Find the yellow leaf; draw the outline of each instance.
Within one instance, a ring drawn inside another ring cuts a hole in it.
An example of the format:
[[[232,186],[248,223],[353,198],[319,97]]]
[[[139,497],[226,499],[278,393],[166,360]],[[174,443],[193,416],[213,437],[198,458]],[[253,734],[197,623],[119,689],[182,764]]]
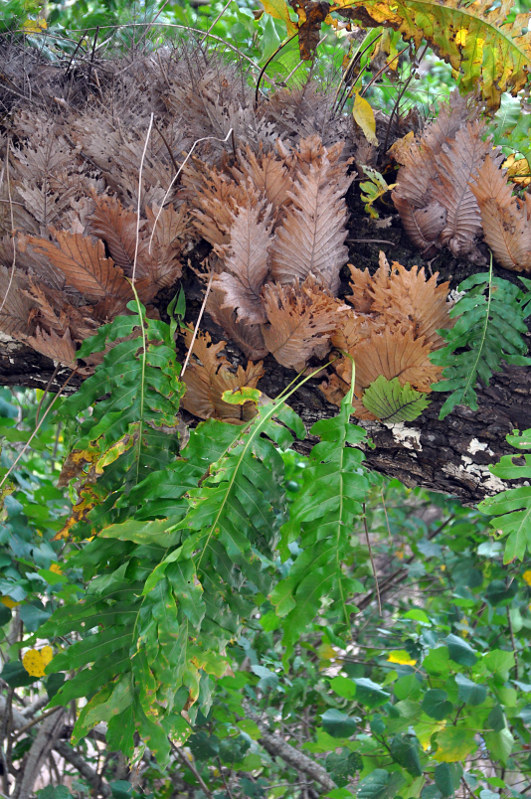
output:
[[[57,563],[52,563],[49,568],[50,571],[54,573],[59,575],[63,574],[62,570],[59,564]]]
[[[353,116],[355,121],[361,128],[365,136],[369,143],[378,146],[378,141],[375,134],[376,126],[374,114],[370,104],[356,92],[355,94],[353,108]]]
[[[531,570],[526,570],[523,574],[523,578],[526,583],[531,586]]]
[[[407,665],[414,666],[418,660],[412,659],[407,651],[403,650],[397,650],[390,653],[387,659],[389,663],[396,663],[402,665]]]
[[[34,20],[27,18],[21,28],[22,33],[31,34],[39,33],[47,28],[47,23],[45,19]]]
[[[13,600],[11,597],[7,596],[3,596],[0,598],[0,602],[5,606],[11,609],[19,605],[20,603]]]
[[[25,669],[31,676],[38,677],[44,676],[46,667],[51,660],[53,655],[53,651],[51,646],[45,646],[40,650],[32,649],[27,651],[22,658],[22,663]]]
[[[503,163],[501,167],[507,169],[507,178],[511,180],[514,183],[524,187],[531,185],[531,174],[530,165],[526,158],[519,158],[518,160],[513,152]]]
[[[459,30],[458,30],[455,37],[455,41],[457,45],[465,46],[466,42],[468,33],[467,29],[461,29]]]

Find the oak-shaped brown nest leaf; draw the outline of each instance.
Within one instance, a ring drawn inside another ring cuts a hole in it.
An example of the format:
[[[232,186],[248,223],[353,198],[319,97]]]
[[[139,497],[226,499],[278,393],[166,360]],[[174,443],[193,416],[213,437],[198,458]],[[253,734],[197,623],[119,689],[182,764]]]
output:
[[[27,338],[26,343],[34,349],[44,355],[73,369],[76,368],[76,362],[75,347],[71,337],[70,331],[68,327],[62,335],[58,334],[53,331],[49,333],[37,327],[34,335]]]
[[[286,211],[284,219],[276,231],[277,237],[271,249],[271,269],[273,279],[283,284],[297,280],[303,281],[310,273],[322,281],[323,285],[336,295],[339,285],[339,273],[347,259],[348,251],[344,243],[347,233],[346,227],[347,209],[344,196],[354,176],[347,176],[345,164],[331,164],[329,157],[325,154],[320,161],[309,163],[307,173],[298,171],[293,191],[289,192],[292,203]]]
[[[46,256],[54,267],[63,272],[66,282],[85,296],[89,301],[105,303],[112,299],[113,305],[124,306],[132,297],[131,289],[121,269],[115,265],[112,259],[106,257],[103,242],[81,234],[57,230],[53,232],[57,245],[43,238],[28,237],[29,242],[35,251]],[[110,309],[106,315],[110,316]]]
[[[466,101],[455,91],[451,96],[448,104],[442,106],[438,118],[427,127],[420,139],[412,139],[408,145],[395,150],[397,160],[402,164],[397,176],[397,185],[392,197],[406,231],[413,242],[428,256],[432,256],[441,248],[447,245],[455,255],[469,254],[473,260],[482,261],[483,257],[476,247],[480,226],[479,210],[468,185],[471,177],[478,170],[491,146],[482,139],[486,129],[482,123],[472,118],[473,114]]]
[[[452,143],[443,145],[438,164],[438,173],[439,179],[434,185],[433,196],[446,210],[446,221],[439,237],[440,243],[448,248],[454,256],[461,257],[474,252],[482,227],[478,204],[469,186],[470,181],[482,165],[488,153],[492,151],[492,146],[489,140],[484,141],[482,137],[485,131],[485,125],[477,120],[466,124],[457,131]]]
[[[380,252],[378,269],[371,278],[367,270],[362,271],[350,264],[352,296],[347,297],[358,312],[374,314],[378,314],[386,325],[394,328],[411,329],[417,339],[423,336],[432,349],[444,346],[444,340],[435,332],[439,329],[451,327],[452,322],[448,314],[450,307],[447,298],[449,286],[448,281],[437,285],[438,272],[426,280],[424,268],[413,267],[408,270],[396,261],[390,266],[384,253]]]
[[[496,160],[488,156],[479,171],[475,182],[471,183],[470,187],[479,205],[485,240],[499,263],[507,269],[523,272],[531,272],[531,194],[527,192],[522,200],[512,196],[511,187],[506,181],[505,174],[497,165]]]
[[[240,154],[237,166],[232,168],[232,173],[237,182],[242,183],[248,181],[263,195],[277,212],[289,202],[289,192],[293,187],[293,179],[286,163],[286,150],[283,158],[280,153],[271,151],[264,153],[262,147],[256,155],[249,146]]]
[[[260,325],[241,322],[237,321],[235,309],[224,306],[225,296],[223,291],[216,289],[215,280],[205,308],[215,323],[220,326],[230,340],[250,359],[262,358],[266,356],[268,351],[264,343]]]
[[[190,174],[191,167],[184,175],[183,182],[188,196],[193,198],[194,208],[192,221],[195,228],[204,239],[214,246],[227,244],[229,239],[229,232],[233,219],[233,214],[240,208],[259,202],[259,194],[249,179],[240,183],[230,177],[219,170],[210,168]]]
[[[215,287],[225,295],[223,306],[235,310],[237,320],[252,324],[262,323],[267,319],[260,292],[269,271],[269,250],[272,240],[272,222],[270,214],[271,207],[262,203],[239,208],[237,213],[233,214],[233,219],[230,229],[230,240],[227,245],[215,247],[216,254],[224,260],[224,271],[215,277]]]
[[[54,332],[63,337],[67,330],[69,330],[73,341],[81,342],[86,338],[94,334],[98,326],[98,322],[94,315],[94,306],[78,306],[70,304],[68,296],[64,293],[41,283],[36,282],[29,276],[28,287],[23,293],[34,303],[29,315],[29,322],[45,332]]]
[[[300,371],[304,368],[311,357],[324,358],[330,349],[330,336],[337,327],[341,325],[342,314],[348,312],[349,308],[336,299],[321,286],[313,276],[309,276],[303,283],[284,286],[278,283],[267,283],[263,292],[265,308],[269,324],[261,326],[265,345],[278,362],[285,367]]]
[[[249,362],[245,370],[239,365],[236,372],[232,371],[228,361],[221,353],[226,344],[223,340],[214,345],[208,332],[204,333],[200,332],[195,340],[189,365],[183,376],[187,388],[182,401],[183,408],[201,419],[215,418],[237,424],[241,424],[252,418],[256,412],[256,406],[251,402],[247,402],[242,405],[233,405],[223,401],[222,396],[225,391],[249,387],[255,388],[259,380],[264,374],[261,362],[255,363]],[[185,335],[186,345],[190,346],[193,334],[188,330]]]
[[[188,218],[187,211],[184,207],[178,211],[171,204],[159,212],[157,208],[146,207],[147,220],[140,220],[138,227],[138,249],[136,244],[137,234],[137,213],[124,207],[116,197],[94,195],[94,209],[90,217],[88,231],[103,239],[116,266],[123,270],[128,277],[132,277],[134,269],[136,287],[143,302],[148,302],[163,288],[171,285],[182,275],[182,265],[179,259],[182,251],[182,240],[188,228]]]
[[[0,264],[0,331],[17,339],[23,340],[32,332],[29,320],[31,311],[35,304],[23,291],[27,286],[27,280],[25,275],[13,270],[12,265],[8,266],[9,261],[7,259]],[[6,238],[2,242],[1,251],[9,252],[9,245],[12,249],[12,242]]]
[[[415,338],[412,331],[393,330],[387,327],[381,332],[363,340],[350,351],[355,363],[355,416],[360,419],[375,420],[375,416],[362,406],[363,392],[382,374],[388,381],[396,377],[402,386],[409,382],[412,387],[422,392],[429,393],[431,389],[431,384],[439,380],[443,369],[432,364],[428,357],[431,349],[424,339]],[[340,395],[345,393],[350,383],[352,367],[350,358],[342,358],[334,364],[336,372],[328,382],[321,385],[321,389],[329,401],[335,402]]]

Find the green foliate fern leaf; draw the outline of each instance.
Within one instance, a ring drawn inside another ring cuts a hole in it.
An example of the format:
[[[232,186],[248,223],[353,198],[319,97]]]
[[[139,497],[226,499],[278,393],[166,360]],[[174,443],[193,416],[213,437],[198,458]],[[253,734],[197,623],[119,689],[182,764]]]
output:
[[[523,560],[526,550],[531,550],[531,453],[522,453],[518,455],[504,455],[496,465],[489,467],[491,472],[500,479],[526,481],[526,485],[510,488],[484,500],[478,505],[479,511],[495,517],[491,522],[498,535],[507,536],[504,554],[504,563],[509,563],[516,559]],[[531,427],[520,434],[516,431],[507,437],[507,442],[519,450],[531,450]],[[517,463],[513,462],[516,457]]]
[[[435,364],[444,367],[443,379],[431,387],[434,391],[451,392],[441,408],[439,418],[443,419],[459,404],[468,406],[474,410],[478,408],[476,385],[478,380],[487,386],[493,373],[500,370],[504,362],[517,365],[531,364],[531,358],[526,355],[527,347],[524,337],[527,331],[525,319],[531,309],[526,304],[525,294],[510,282],[498,277],[492,277],[492,260],[490,272],[472,275],[460,284],[459,290],[467,293],[456,304],[449,314],[457,321],[452,329],[438,331],[447,342],[445,347],[431,354],[429,359]]]
[[[395,423],[407,421],[414,421],[430,403],[426,394],[413,389],[408,382],[403,387],[396,377],[391,380],[386,379],[382,374],[363,393],[363,405],[382,422]]]
[[[363,462],[363,452],[354,446],[366,439],[366,433],[362,428],[350,423],[352,408],[352,389],[343,399],[339,414],[331,419],[321,420],[312,427],[311,433],[322,438],[312,449],[308,465],[303,472],[302,485],[290,508],[290,519],[282,526],[280,548],[283,559],[293,559],[288,576],[278,583],[271,594],[271,600],[283,622],[284,663],[288,661],[299,638],[309,627],[318,613],[324,598],[337,601],[338,620],[348,628],[349,612],[346,601],[361,588],[360,582],[349,576],[348,566],[360,558],[360,549],[352,538],[354,520],[362,515],[364,502],[369,488],[369,482]]]

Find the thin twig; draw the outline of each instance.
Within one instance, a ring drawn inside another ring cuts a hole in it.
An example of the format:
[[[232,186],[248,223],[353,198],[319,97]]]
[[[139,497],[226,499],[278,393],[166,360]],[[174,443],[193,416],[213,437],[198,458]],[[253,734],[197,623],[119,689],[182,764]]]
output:
[[[228,8],[232,2],[232,0],[228,0],[226,4],[215,18],[199,43],[199,46],[202,47],[207,37],[208,37],[215,25],[223,15]]]
[[[36,426],[30,437],[13,463],[10,467],[0,483],[0,490],[28,449],[33,439],[39,430],[51,409],[72,378],[78,372],[78,366],[71,373],[58,392],[44,413],[42,418]]]
[[[206,784],[192,761],[187,758],[181,750],[170,741],[171,748],[174,753],[183,764],[187,766],[197,779],[203,791],[209,799],[214,799],[212,792],[210,790]]]
[[[214,273],[212,267],[211,269],[209,279],[201,307],[194,329],[190,345],[185,359],[180,377],[181,379],[188,365],[197,335],[199,330],[199,326],[205,309],[207,300],[211,289]]]
[[[131,281],[134,287],[135,280],[138,254],[139,249],[140,235],[141,205],[142,173],[149,140],[154,119],[154,114],[151,112],[149,124],[142,153],[139,171],[138,181],[137,204],[136,225],[135,246]]]
[[[366,540],[368,548],[375,584],[375,591],[380,618],[383,616],[379,586],[377,573],[371,547],[368,528],[365,503],[363,503],[363,520]]]
[[[5,297],[4,297],[0,306],[0,313],[1,313],[9,295],[14,277],[16,265],[16,251],[15,230],[13,208],[10,184],[9,165],[9,156],[11,141],[8,137],[6,149],[6,166],[5,171],[11,224],[11,235],[13,247],[13,257],[10,275]]]

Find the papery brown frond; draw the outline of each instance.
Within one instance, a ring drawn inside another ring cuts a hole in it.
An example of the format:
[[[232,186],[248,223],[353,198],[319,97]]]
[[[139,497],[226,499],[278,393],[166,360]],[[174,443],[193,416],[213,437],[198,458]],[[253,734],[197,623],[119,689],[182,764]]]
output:
[[[154,296],[160,289],[173,285],[182,273],[182,265],[180,258],[183,249],[184,239],[189,232],[189,217],[187,208],[183,205],[178,211],[171,204],[159,211],[156,206],[154,208],[146,207],[146,214],[148,218],[148,228],[151,232],[148,236],[146,231],[144,243],[145,249],[145,256],[138,259],[136,274],[139,279],[139,292],[143,283],[152,285],[153,291],[150,298]]]
[[[380,251],[380,267],[370,279],[367,271],[363,272],[350,265],[352,279],[351,284],[355,292],[352,298],[354,306],[358,310],[358,301],[368,313],[380,315],[387,326],[412,330],[416,338],[424,337],[433,350],[444,345],[444,340],[436,333],[437,329],[450,327],[452,323],[448,313],[450,307],[447,302],[449,282],[437,285],[438,272],[426,281],[424,268],[419,270],[417,266],[407,269],[396,261],[390,267],[384,253]]]
[[[94,306],[77,307],[69,303],[68,295],[64,292],[36,282],[30,276],[28,286],[23,292],[35,304],[29,316],[31,322],[47,332],[54,332],[62,336],[69,329],[74,341],[80,342],[89,336],[93,335],[97,328],[99,323],[94,317]]]
[[[215,288],[225,294],[223,306],[235,310],[237,320],[252,324],[265,322],[267,317],[263,306],[260,291],[269,271],[269,250],[272,240],[272,223],[270,215],[270,207],[262,203],[252,206],[239,208],[238,213],[234,213],[230,231],[230,241],[226,246],[214,248],[216,253],[223,261],[224,271],[215,277]]]
[[[229,239],[229,232],[233,219],[233,214],[241,207],[249,206],[259,201],[259,195],[250,182],[238,183],[217,170],[213,169],[203,176],[203,184],[200,189],[196,191],[194,199],[193,224],[200,235],[213,245],[220,245],[227,244]]]
[[[27,338],[25,342],[35,350],[48,357],[73,369],[76,367],[75,349],[68,327],[63,335],[59,335],[52,331],[49,333],[37,327],[34,335]]]
[[[473,252],[482,229],[481,217],[476,199],[470,189],[469,184],[482,165],[488,153],[492,151],[492,146],[489,140],[483,141],[482,136],[486,130],[483,123],[476,121],[465,125],[456,132],[455,139],[449,144],[443,145],[438,164],[438,179],[433,188],[433,196],[446,210],[446,221],[439,237],[441,244],[448,247],[454,256],[459,257]]]
[[[411,331],[403,331],[386,328],[382,332],[363,340],[350,351],[356,365],[356,373],[355,396],[357,400],[355,415],[363,420],[376,418],[362,407],[363,392],[381,374],[389,380],[397,377],[402,385],[409,382],[412,387],[423,392],[430,392],[432,384],[441,378],[442,368],[432,364],[428,356],[432,349],[421,339],[417,339]],[[344,383],[349,384],[352,366],[349,358],[344,358],[334,364],[335,371]]]
[[[531,271],[531,194],[526,193],[523,200],[512,196],[511,186],[507,183],[504,172],[498,167],[495,159],[488,155],[474,182],[469,185],[476,199],[480,209],[485,241],[491,249],[497,261],[506,268],[515,271]]]
[[[120,268],[114,265],[113,261],[105,256],[103,242],[80,234],[73,234],[63,231],[54,231],[57,245],[43,238],[28,237],[29,242],[36,252],[43,254],[47,257],[52,265],[64,273],[66,281],[91,301],[103,300],[109,295],[121,298],[126,302],[132,297],[131,289]]]
[[[35,303],[24,294],[27,283],[25,276],[16,270],[13,273],[13,267],[0,264],[0,320],[0,330],[4,333],[18,339],[23,339],[33,331],[30,325],[30,314]],[[7,252],[12,243],[4,240]]]
[[[253,363],[249,362],[245,370],[240,365],[236,372],[231,371],[228,361],[221,353],[226,344],[225,340],[213,345],[209,333],[199,333],[196,338],[188,368],[184,374],[183,379],[187,387],[182,403],[185,409],[202,419],[216,418],[235,423],[241,423],[253,417],[256,412],[254,404],[249,402],[241,406],[230,405],[222,400],[222,393],[228,390],[236,390],[245,386],[255,388],[258,381],[263,375],[262,363]],[[186,345],[190,346],[192,335],[191,331],[187,331],[185,335]]]
[[[221,327],[229,339],[238,346],[241,351],[249,358],[253,359],[265,357],[268,351],[264,343],[260,324],[248,324],[237,321],[236,314],[233,308],[224,307],[225,294],[215,288],[215,280],[206,305],[207,311],[215,323]]]
[[[256,155],[248,146],[238,161],[238,166],[232,169],[234,177],[240,182],[249,182],[261,193],[267,198],[267,202],[271,204],[276,211],[280,211],[289,201],[289,193],[293,187],[293,180],[284,160],[279,157],[276,153],[272,152],[265,153],[261,151]]]
[[[278,362],[285,367],[301,371],[311,357],[324,358],[330,349],[330,335],[341,324],[342,314],[348,311],[348,307],[341,303],[329,294],[310,276],[303,283],[284,286],[277,283],[268,283],[264,289],[264,304],[269,324],[262,326],[265,345]]]
[[[347,259],[348,251],[344,243],[347,233],[346,227],[347,209],[344,196],[353,178],[346,175],[346,167],[341,164],[332,165],[325,154],[320,164],[310,163],[307,174],[299,172],[293,190],[290,194],[292,201],[281,224],[277,229],[277,237],[271,249],[272,278],[283,284],[297,280],[302,281],[311,273],[321,281],[334,295],[339,287],[339,272]]]
[[[448,104],[442,105],[438,118],[427,126],[420,139],[413,138],[407,147],[397,148],[395,157],[402,164],[397,176],[397,187],[392,193],[392,199],[400,215],[404,227],[413,243],[431,257],[443,244],[451,243],[453,247],[462,247],[467,240],[468,207],[466,200],[470,193],[464,197],[458,186],[454,192],[451,188],[441,192],[436,191],[444,172],[441,166],[442,151],[454,140],[459,130],[465,127],[472,114],[464,100],[454,91]],[[475,165],[475,148],[467,142],[467,153],[462,155],[466,162],[464,167],[467,172]],[[441,232],[446,229],[445,240],[441,241]],[[454,170],[456,157],[449,168]],[[472,160],[472,166],[466,159],[469,155]],[[452,216],[451,221],[447,220],[449,212]]]
[[[94,198],[94,208],[89,220],[88,232],[104,240],[115,265],[123,270],[126,275],[131,276],[135,250],[137,219],[137,214],[133,211],[124,207],[118,198],[104,195],[96,196]],[[140,231],[145,223],[141,222]]]
[[[331,343],[337,349],[351,353],[363,340],[367,339],[376,334],[382,332],[387,325],[384,319],[375,315],[358,314],[353,310],[349,308],[349,312],[342,315],[340,325],[333,333],[331,337]]]

